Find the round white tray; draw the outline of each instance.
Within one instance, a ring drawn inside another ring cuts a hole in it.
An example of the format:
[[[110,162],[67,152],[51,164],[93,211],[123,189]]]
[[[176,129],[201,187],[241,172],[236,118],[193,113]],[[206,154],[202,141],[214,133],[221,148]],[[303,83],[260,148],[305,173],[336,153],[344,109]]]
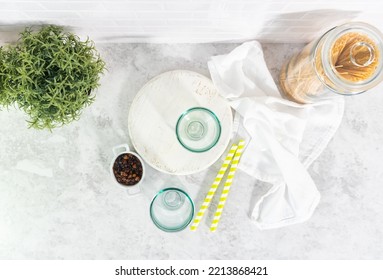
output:
[[[152,167],[166,173],[180,175],[192,174],[206,169],[211,165],[222,155],[230,140],[233,121],[232,111],[227,101],[219,95],[211,80],[200,74],[191,71],[177,70],[164,73],[155,77],[142,87],[134,99],[130,109],[128,123],[129,131],[133,146],[143,159]],[[207,152],[195,153],[187,150],[177,140],[175,129],[177,121],[181,114],[191,107],[205,107],[214,112],[220,121],[222,129],[220,138],[217,144]]]

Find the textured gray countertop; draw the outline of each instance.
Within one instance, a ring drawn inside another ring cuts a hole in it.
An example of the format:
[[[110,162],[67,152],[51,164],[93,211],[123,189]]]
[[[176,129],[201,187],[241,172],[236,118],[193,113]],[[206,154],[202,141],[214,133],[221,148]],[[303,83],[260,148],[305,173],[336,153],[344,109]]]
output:
[[[150,200],[157,191],[166,186],[183,185],[199,206],[220,165],[219,161],[206,171],[190,176],[168,176],[148,167],[143,195],[133,198],[127,197],[124,189],[114,185],[109,172],[113,146],[125,142],[130,143],[127,126],[128,109],[137,91],[151,78],[165,71],[176,69],[188,69],[209,76],[206,62],[210,56],[230,52],[236,45],[230,44],[162,45],[134,44],[102,44],[97,46],[108,67],[94,104],[86,109],[79,121],[51,132],[28,129],[23,113],[12,108],[0,112],[0,259],[301,259],[383,259],[383,170],[381,162],[383,158],[383,86],[359,96],[347,98],[344,118],[338,131],[323,154],[313,163],[309,170],[322,196],[319,206],[310,220],[305,223],[275,230],[261,231],[249,220],[251,206],[267,190],[268,186],[239,171],[229,197],[217,233],[209,233],[207,221],[203,222],[197,232],[187,230],[177,233],[166,233],[159,230],[151,223],[148,211]],[[284,44],[264,44],[265,59],[275,79],[282,63],[303,46]],[[213,217],[209,211],[208,222]]]

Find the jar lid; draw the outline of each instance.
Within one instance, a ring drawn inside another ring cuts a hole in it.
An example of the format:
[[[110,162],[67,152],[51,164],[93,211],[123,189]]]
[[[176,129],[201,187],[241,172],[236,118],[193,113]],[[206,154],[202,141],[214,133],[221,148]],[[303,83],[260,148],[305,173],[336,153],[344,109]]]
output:
[[[153,199],[150,206],[150,216],[154,224],[160,229],[167,232],[175,232],[180,231],[187,227],[192,220],[194,213],[194,204],[192,200],[187,193],[180,189],[176,188],[166,188],[157,193]]]

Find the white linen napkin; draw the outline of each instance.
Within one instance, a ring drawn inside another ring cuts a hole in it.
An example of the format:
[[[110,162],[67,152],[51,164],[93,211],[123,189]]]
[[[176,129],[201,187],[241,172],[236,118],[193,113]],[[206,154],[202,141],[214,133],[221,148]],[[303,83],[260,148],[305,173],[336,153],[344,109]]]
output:
[[[320,195],[314,183],[306,169],[320,154],[326,146],[336,131],[342,119],[344,107],[344,101],[342,97],[319,101],[313,104],[301,105],[282,98],[264,60],[260,44],[254,40],[243,44],[228,54],[212,57],[208,63],[209,69],[213,82],[222,96],[228,99],[233,109],[241,116],[237,138],[241,137],[246,139],[247,147],[243,154],[238,168],[260,180],[271,183],[272,187],[259,199],[251,213],[251,218],[260,229],[270,229],[303,222],[310,218],[320,199]]]

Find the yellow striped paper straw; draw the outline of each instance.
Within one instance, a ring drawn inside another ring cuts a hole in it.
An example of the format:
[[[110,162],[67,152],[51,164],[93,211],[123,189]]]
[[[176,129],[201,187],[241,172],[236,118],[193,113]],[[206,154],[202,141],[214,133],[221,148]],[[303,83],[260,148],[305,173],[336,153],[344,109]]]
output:
[[[220,220],[223,209],[225,205],[230,188],[240,159],[245,144],[244,140],[240,140],[238,146],[238,148],[236,152],[230,168],[230,170],[221,195],[218,206],[213,219],[210,229],[213,233],[216,229]]]
[[[214,195],[218,186],[222,179],[235,153],[238,147],[236,144],[233,144],[226,157],[217,175],[206,196],[204,201],[195,218],[190,228],[193,232],[194,231],[196,230],[198,226]]]

